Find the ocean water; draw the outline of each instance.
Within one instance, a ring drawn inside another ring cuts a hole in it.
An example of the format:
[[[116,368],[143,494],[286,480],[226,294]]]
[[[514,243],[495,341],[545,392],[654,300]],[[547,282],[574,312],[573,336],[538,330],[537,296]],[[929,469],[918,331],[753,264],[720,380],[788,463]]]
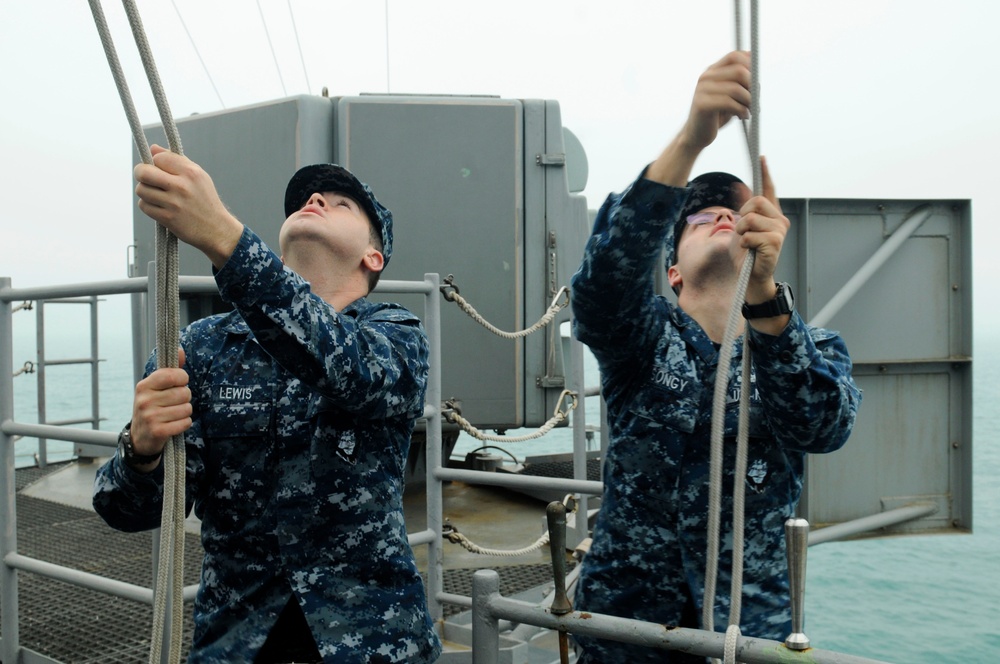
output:
[[[806,632],[815,647],[908,664],[940,664],[1000,661],[1000,612],[996,609],[1000,594],[1000,407],[1000,332],[974,338],[974,535],[922,536],[823,544],[809,549],[807,588]],[[102,319],[100,376],[101,430],[116,431],[130,418],[132,385],[131,346],[126,325],[127,302],[113,301]],[[48,368],[47,419],[78,417],[89,413],[89,369],[78,366]],[[81,357],[87,354],[86,320],[79,311],[52,313],[46,310],[48,357]],[[15,317],[14,368],[35,358],[34,316],[26,312]],[[563,428],[538,441],[504,446],[518,457],[571,450],[570,432]],[[35,377],[28,374],[15,378],[15,420],[33,423],[37,415]],[[34,465],[37,446],[32,438],[17,443],[17,466]],[[68,458],[73,450],[68,443],[48,442],[49,461]],[[464,435],[455,450],[460,456],[477,446],[478,442]],[[598,423],[598,400],[589,399],[586,407],[588,422]],[[597,384],[596,366],[588,354],[587,384]]]

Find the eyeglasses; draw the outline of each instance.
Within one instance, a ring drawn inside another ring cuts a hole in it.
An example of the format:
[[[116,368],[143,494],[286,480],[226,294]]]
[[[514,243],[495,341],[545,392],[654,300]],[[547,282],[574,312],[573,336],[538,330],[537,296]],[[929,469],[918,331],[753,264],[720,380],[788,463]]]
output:
[[[731,216],[734,223],[739,222],[741,218],[740,214],[732,210],[724,209],[714,212],[706,211],[693,214],[686,217],[687,223],[691,225],[699,225],[713,223],[722,215],[726,215]]]

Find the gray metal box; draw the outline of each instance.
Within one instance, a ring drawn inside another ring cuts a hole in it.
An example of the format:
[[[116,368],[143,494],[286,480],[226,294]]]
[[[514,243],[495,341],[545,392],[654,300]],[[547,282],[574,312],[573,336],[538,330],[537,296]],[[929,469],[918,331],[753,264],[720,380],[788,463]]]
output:
[[[233,213],[276,249],[285,183],[298,166],[319,162],[341,163],[369,185],[394,215],[394,253],[383,279],[422,280],[425,273],[453,274],[462,296],[490,323],[508,332],[533,324],[545,312],[559,287],[566,286],[580,259],[589,229],[585,199],[569,190],[583,190],[586,160],[572,135],[563,129],[556,101],[472,97],[371,96],[328,98],[301,96],[177,121],[186,154],[210,172],[222,197]],[[558,325],[569,318],[568,308],[547,329],[514,341],[490,333],[450,303],[442,302],[443,395],[460,401],[464,416],[482,429],[538,426],[551,417],[565,383]],[[135,208],[136,268],[141,275],[154,255],[152,222]],[[190,247],[180,247],[180,274],[210,275],[210,263]],[[188,321],[204,315],[220,305],[195,298],[187,302]],[[420,315],[423,305],[420,297],[387,294]],[[150,142],[164,143],[161,127],[147,127]],[[567,146],[577,162],[567,165]]]
[[[874,533],[875,535],[972,530],[972,322],[971,202],[967,200],[806,200],[796,206],[797,275],[805,303],[806,319],[842,332],[853,358],[855,378],[864,395],[855,430],[844,449],[831,455],[810,456],[803,513],[814,526],[837,523],[913,504],[926,503],[937,506],[935,514]],[[849,297],[839,294],[846,287]]]

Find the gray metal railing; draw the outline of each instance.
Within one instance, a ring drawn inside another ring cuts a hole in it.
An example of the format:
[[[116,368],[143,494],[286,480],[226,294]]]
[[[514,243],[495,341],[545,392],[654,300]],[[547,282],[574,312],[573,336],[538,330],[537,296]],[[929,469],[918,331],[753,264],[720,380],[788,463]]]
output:
[[[575,611],[556,616],[545,606],[500,597],[496,572],[485,570],[475,573],[472,597],[443,592],[443,481],[454,480],[508,487],[557,489],[576,496],[579,518],[587,519],[587,496],[602,494],[603,483],[579,479],[538,478],[445,468],[442,457],[441,326],[438,274],[426,274],[423,281],[382,281],[376,291],[425,295],[424,323],[430,342],[430,364],[424,417],[427,423],[426,529],[409,535],[410,545],[428,545],[427,587],[432,617],[440,623],[445,602],[473,608],[473,662],[487,664],[498,661],[500,618],[549,629],[721,657],[724,634],[686,629],[667,629],[663,625]],[[150,279],[142,278],[19,289],[12,289],[9,278],[0,277],[0,462],[0,613],[0,653],[3,661],[53,661],[22,649],[19,642],[17,571],[25,571],[148,604],[153,602],[153,590],[27,557],[18,553],[16,519],[14,442],[18,436],[36,436],[114,449],[116,433],[13,421],[13,301],[150,293]],[[739,657],[744,662],[811,662],[853,664],[874,664],[872,660],[812,649],[799,653],[776,642],[749,638],[740,640]],[[831,528],[828,537],[823,530],[813,534],[815,542],[829,540],[923,516],[933,507],[915,506]],[[586,478],[586,418],[581,407],[573,417],[574,478]],[[572,339],[569,386],[579,394],[593,394],[584,387],[582,344]],[[214,280],[208,277],[180,277],[181,292],[216,292]],[[184,592],[185,601],[192,599],[197,587],[189,585]]]
[[[151,279],[139,278],[35,288],[13,289],[9,278],[0,277],[0,463],[0,562],[0,633],[0,660],[5,661],[52,661],[22,648],[20,644],[17,571],[24,571],[67,583],[148,604],[153,602],[153,589],[107,578],[23,555],[18,552],[16,523],[15,442],[19,436],[31,436],[114,449],[118,440],[115,433],[44,424],[15,422],[13,404],[13,349],[12,340],[14,301],[66,298],[89,298],[103,295],[150,292]],[[409,535],[410,545],[427,545],[430,549],[428,559],[438,563],[428,569],[428,592],[434,599],[443,593],[443,570],[441,559],[443,512],[442,483],[434,478],[434,470],[441,467],[441,409],[432,404],[441,404],[440,313],[438,274],[426,274],[424,282],[381,280],[377,292],[424,294],[425,298],[424,323],[428,333],[431,353],[424,417],[427,421],[427,529]],[[215,281],[208,277],[181,277],[178,284],[182,293],[216,292]],[[441,618],[441,603],[436,598],[432,605],[432,614],[436,620]],[[192,601],[197,585],[184,588],[184,601]]]
[[[36,310],[36,337],[37,359],[36,366],[38,422],[42,424],[67,425],[89,423],[94,430],[98,429],[100,420],[99,377],[98,318],[98,297],[94,295],[87,297],[38,300]],[[88,357],[53,359],[48,357],[45,330],[45,306],[56,304],[84,304],[89,306],[90,353]],[[49,420],[47,404],[47,367],[69,365],[90,365],[90,416],[54,421]],[[43,437],[38,437],[36,458],[38,467],[43,468],[48,464],[47,439]]]

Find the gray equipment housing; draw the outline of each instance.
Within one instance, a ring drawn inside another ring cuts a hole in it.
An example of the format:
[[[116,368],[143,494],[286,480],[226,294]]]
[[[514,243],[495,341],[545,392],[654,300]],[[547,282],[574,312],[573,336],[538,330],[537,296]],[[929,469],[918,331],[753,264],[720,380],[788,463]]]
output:
[[[576,138],[562,126],[557,102],[476,97],[367,96],[330,98],[303,96],[179,120],[186,153],[207,169],[234,214],[276,248],[285,183],[297,167],[316,162],[338,162],[355,172],[394,213],[396,243],[385,279],[422,279],[425,273],[453,274],[462,294],[488,321],[509,332],[536,322],[577,267],[591,224],[583,198],[587,161]],[[782,199],[782,207],[792,223],[776,278],[790,283],[803,319],[842,332],[854,362],[854,375],[865,396],[853,434],[842,451],[810,457],[800,513],[816,528],[886,514],[907,506],[931,506],[933,514],[883,528],[874,535],[972,531],[972,342],[971,203],[967,200],[872,200]],[[552,415],[566,382],[558,325],[570,316],[563,310],[551,327],[515,342],[492,335],[451,304],[443,302],[443,394],[460,402],[463,414],[478,427],[502,429],[541,425]],[[143,275],[154,255],[152,223],[135,208],[136,272]],[[181,275],[210,275],[210,264],[196,251],[180,246]],[[194,296],[181,304],[187,322],[221,309],[221,302]],[[164,144],[161,128],[147,127],[149,140]],[[417,297],[393,296],[419,313]]]
[[[207,170],[230,210],[278,253],[278,231],[284,219],[283,196],[287,181],[300,166],[323,162],[340,163],[369,185],[394,216],[394,252],[382,279],[422,280],[425,273],[452,275],[461,295],[488,321],[503,331],[517,331],[538,321],[577,267],[590,228],[585,199],[579,194],[586,182],[586,158],[578,141],[561,124],[558,102],[477,97],[372,95],[334,98],[302,96],[178,120],[185,153]],[[459,402],[463,416],[478,427],[502,429],[541,425],[552,416],[566,383],[558,324],[569,319],[568,307],[546,328],[517,341],[494,336],[451,303],[442,304],[443,396]],[[152,222],[134,207],[135,269],[144,276],[155,254]],[[220,300],[198,296],[182,301],[182,323],[225,309]],[[180,275],[211,275],[211,264],[198,252],[183,244],[179,251]],[[417,313],[423,307],[417,295],[391,297]],[[161,126],[145,127],[148,141],[166,145]]]

